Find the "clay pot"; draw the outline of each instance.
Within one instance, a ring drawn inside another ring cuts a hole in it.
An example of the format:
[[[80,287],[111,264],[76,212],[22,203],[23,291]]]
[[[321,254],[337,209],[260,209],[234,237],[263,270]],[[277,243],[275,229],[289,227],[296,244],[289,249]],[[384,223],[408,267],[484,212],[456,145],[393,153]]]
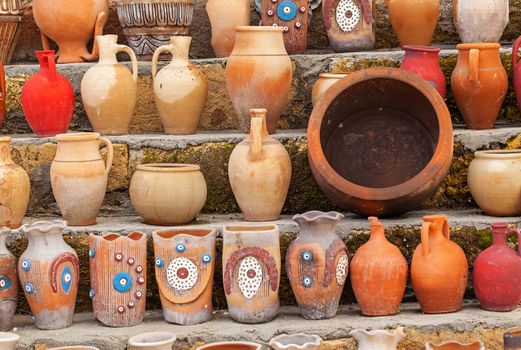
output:
[[[334,84],[339,80],[347,76],[349,74],[335,73],[321,73],[318,80],[315,83],[312,90],[312,102],[313,106],[315,106],[324,93]]]
[[[250,22],[250,0],[208,0],[206,7],[206,11],[210,20],[212,33],[211,44],[214,50],[216,57],[228,57],[232,51],[235,41],[236,32],[235,28],[238,26],[249,26]]]
[[[350,332],[349,334],[357,340],[359,350],[396,350],[398,343],[406,336],[403,332],[402,328],[398,328],[394,330],[379,330],[367,331],[363,329],[357,329]]]
[[[153,232],[155,263],[155,274],[164,315],[166,321],[183,325],[193,325],[209,321],[213,315],[212,296],[213,280],[216,257],[215,249],[216,235],[216,229],[177,229],[159,230]]]
[[[262,345],[256,343],[248,342],[231,341],[229,342],[221,342],[213,343],[201,346],[195,349],[198,350],[260,350],[262,347]]]
[[[3,227],[0,231],[0,332],[8,331],[12,329],[12,322],[17,306],[17,301],[18,283],[16,258],[13,254],[9,252],[5,244],[6,239],[12,230]],[[1,332],[0,334],[0,348],[4,349],[1,345],[2,341]]]
[[[480,341],[476,341],[471,343],[462,343],[455,341],[446,342],[441,344],[434,344],[430,342],[426,342],[426,350],[485,350],[484,344]]]
[[[94,225],[105,195],[108,175],[113,161],[113,146],[109,140],[101,137],[99,133],[74,133],[57,135],[56,139],[58,143],[56,155],[51,165],[50,174],[53,193],[61,213],[70,226],[77,226]],[[105,145],[107,149],[107,160],[104,162],[99,149],[100,145]]]
[[[400,46],[411,45],[420,45],[427,46],[431,44],[432,39],[438,19],[440,11],[440,0],[415,0],[413,3],[408,0],[385,0],[388,8],[391,24],[398,38]]]
[[[21,256],[18,262],[18,275],[25,295],[35,319],[37,328],[48,330],[65,328],[72,325],[79,279],[79,261],[75,250],[64,242],[62,235],[67,223],[60,220],[52,221],[38,221],[32,224],[23,225],[19,230],[27,235],[29,243],[27,248]]]
[[[385,316],[397,314],[404,294],[407,280],[408,270],[407,262],[399,249],[388,241],[385,236],[383,224],[375,217],[369,217],[369,221],[371,229],[371,235],[369,241],[360,247],[356,252],[351,262],[350,270],[351,274],[351,282],[357,301],[359,304],[362,314],[366,316]]]
[[[468,129],[492,129],[500,110],[508,88],[508,76],[501,62],[499,54],[500,44],[492,43],[488,44],[484,43],[475,43],[473,44],[459,44],[457,47],[459,51],[457,63],[451,78],[451,87],[454,97]]]
[[[72,86],[68,80],[63,76],[56,72],[56,66],[54,58],[54,51],[37,51],[36,54],[40,64],[40,71],[27,80],[22,89],[21,102],[27,121],[37,137],[54,136],[57,134],[67,132],[71,121],[74,105],[74,94]],[[38,0],[33,3],[33,8],[37,2]]]
[[[252,119],[250,136],[237,145],[230,156],[228,167],[229,180],[234,194],[246,221],[266,221],[278,219],[284,204],[289,187],[291,176],[291,164],[289,156],[284,146],[269,135],[266,128],[266,109],[251,109]]]
[[[352,73],[336,83],[326,91],[313,110],[308,126],[308,156],[312,172],[320,188],[335,203],[346,210],[365,215],[395,215],[420,206],[423,200],[435,192],[450,168],[453,154],[453,135],[451,118],[445,103],[437,91],[421,78],[402,70],[391,68],[373,68]]]
[[[234,47],[226,65],[226,84],[238,119],[239,127],[243,132],[249,132],[250,126],[250,108],[266,108],[268,112],[266,120],[268,133],[274,133],[281,114],[286,106],[292,81],[292,63],[284,47],[282,27],[252,26],[238,26],[236,30],[236,39]]]
[[[441,49],[430,46],[426,46],[406,45],[402,47],[405,51],[405,55],[402,63],[400,69],[404,70],[417,75],[424,79],[436,89],[444,99],[446,95],[446,79],[438,61],[438,55]]]
[[[311,211],[300,215],[296,215],[292,218],[300,225],[300,232],[296,240],[291,243],[286,254],[286,271],[302,315],[306,319],[321,319],[335,317],[339,302],[349,270],[347,248],[342,240],[335,233],[338,222],[345,216],[337,212],[324,213],[319,211]]]
[[[519,61],[518,56],[519,48],[521,45],[521,36],[516,39],[513,45],[512,54],[512,81],[517,103],[519,108],[521,108],[521,74]]]
[[[205,106],[208,93],[208,80],[202,70],[196,66],[191,64],[188,59],[191,37],[177,36],[173,36],[169,45],[159,47],[155,52],[152,61],[152,70],[154,99],[166,134],[179,134],[183,135],[195,133]],[[159,57],[162,52],[169,52],[172,56],[172,62],[157,73],[157,64]]]
[[[504,350],[520,350],[521,348],[521,327],[515,327],[510,329],[509,329],[505,332],[503,337],[504,341]]]
[[[188,164],[166,164],[144,164],[138,165],[130,183],[129,193],[132,205],[146,223],[156,225],[177,225],[186,224],[194,220],[205,204],[207,193],[206,183],[198,165]]]
[[[137,92],[138,66],[135,54],[129,47],[117,44],[117,35],[102,35],[95,38],[100,50],[100,57],[99,62],[87,70],[81,82],[81,94],[83,105],[94,130],[105,135],[115,135],[128,134],[128,130],[135,107]],[[124,64],[118,63],[116,56],[117,52],[125,52],[130,56],[132,63],[132,74]]]
[[[279,234],[279,228],[275,225],[253,226],[242,226],[232,225],[223,227],[223,249],[222,256],[224,289],[230,315],[236,322],[252,324],[268,322],[275,318],[278,312],[279,304],[279,298],[278,294],[281,268]]]
[[[269,345],[272,349],[277,350],[316,350],[320,345],[322,340],[319,336],[315,335],[308,335],[300,333],[289,335],[283,334],[273,338],[270,340]]]
[[[57,58],[57,63],[70,63],[88,61],[95,61],[98,57],[98,50],[95,42],[91,53],[88,52],[87,45],[90,40],[95,36],[103,34],[103,29],[108,17],[109,9],[107,0],[33,0],[32,4],[32,8],[34,19],[41,32],[43,49],[50,50],[51,46],[49,39],[53,40],[59,47]]]
[[[421,231],[421,242],[417,247],[414,253],[411,266],[411,278],[414,291],[423,313],[445,313],[459,311],[467,284],[468,272],[468,265],[466,257],[460,246],[450,240],[450,233],[447,218],[441,214],[423,217],[424,222]]]
[[[128,342],[129,348],[131,350],[143,349],[150,350],[172,350],[175,342],[176,338],[175,334],[168,332],[162,332],[158,331],[156,332],[150,332],[144,333],[131,337]]]
[[[17,342],[19,341],[20,337],[20,336],[14,333],[0,332],[0,348],[3,350],[15,350]]]
[[[454,23],[458,33],[463,43],[495,43],[499,41],[505,28],[509,21],[509,0],[454,0],[452,6]]]
[[[17,43],[22,22],[22,0],[11,0],[9,1],[3,1],[0,5],[0,33],[2,33],[2,38],[0,41],[0,62],[7,64],[11,63],[11,58]],[[2,90],[2,95],[4,94],[5,90]]]

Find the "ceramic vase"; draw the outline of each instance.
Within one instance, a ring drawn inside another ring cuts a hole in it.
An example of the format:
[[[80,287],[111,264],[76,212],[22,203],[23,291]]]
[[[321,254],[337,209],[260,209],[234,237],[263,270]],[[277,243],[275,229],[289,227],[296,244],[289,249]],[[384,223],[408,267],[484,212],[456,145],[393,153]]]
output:
[[[337,212],[329,212],[311,211],[300,215],[296,215],[292,218],[300,225],[300,231],[298,237],[290,245],[286,254],[286,271],[302,315],[306,319],[322,319],[334,317],[337,311],[340,299],[348,273],[348,253],[346,245],[336,234],[336,226],[344,216]]]
[[[266,109],[251,109],[251,127],[250,136],[235,147],[230,156],[228,167],[229,180],[234,194],[246,221],[266,221],[278,219],[284,205],[291,179],[291,164],[289,155],[284,146],[269,135],[266,126]]]
[[[72,86],[68,80],[57,72],[54,56],[54,51],[37,51],[36,54],[40,64],[40,71],[27,80],[22,89],[21,98],[21,103],[28,123],[37,137],[54,136],[60,133],[64,133],[68,130],[72,117],[74,105],[74,94]]]
[[[115,135],[128,134],[128,130],[135,107],[137,92],[138,66],[135,54],[128,46],[117,44],[117,35],[102,35],[95,38],[99,47],[100,55],[99,62],[87,70],[81,81],[81,94],[83,105],[94,131],[98,132],[104,135]],[[120,51],[128,54],[132,62],[132,72],[124,65],[118,62],[116,56]]]
[[[99,133],[72,133],[56,135],[56,139],[58,143],[56,155],[51,165],[50,172],[51,183],[54,196],[62,215],[70,226],[77,226],[94,225],[105,195],[108,175],[113,161],[113,146],[109,140],[101,137]],[[107,150],[107,160],[104,162],[99,149],[101,145],[105,145]]]
[[[356,252],[351,262],[350,269],[351,282],[355,295],[357,301],[360,307],[362,314],[366,316],[385,316],[397,314],[405,291],[408,273],[408,267],[406,259],[398,248],[387,240],[384,233],[384,225],[375,217],[369,217],[369,221],[371,229],[371,233],[369,241],[360,247]]]
[[[159,287],[159,293],[163,309],[164,318],[168,322],[184,325],[193,325],[205,322],[211,319],[213,315],[212,296],[213,280],[216,256],[215,251],[216,229],[173,229],[154,231],[153,236],[154,243],[155,269],[156,280]]]
[[[518,107],[521,108],[521,70],[518,57],[519,55],[519,48],[521,45],[521,36],[515,40],[513,45],[512,54],[512,81]]]
[[[312,103],[314,107],[318,102],[324,93],[334,84],[339,80],[347,76],[349,74],[337,73],[321,73],[318,80],[315,83],[312,90]]]
[[[397,35],[400,46],[411,45],[415,45],[430,46],[438,19],[440,11],[440,0],[419,0],[412,2],[408,0],[386,0],[391,23],[393,29]]]
[[[452,341],[439,344],[434,344],[427,341],[425,349],[428,350],[485,350],[484,344],[480,341],[476,341],[471,343],[462,343],[455,341]]]
[[[189,52],[191,37],[181,36],[173,36],[169,45],[161,46],[155,51],[152,61],[152,71],[154,98],[165,133],[186,135],[195,133],[205,106],[208,93],[208,79],[201,69],[189,62]],[[172,62],[158,72],[157,67],[158,60],[162,52],[169,52],[172,56]]]
[[[11,229],[3,228],[0,231],[0,331],[3,332],[11,330],[13,317],[15,313],[17,305],[18,282],[17,271],[17,264],[16,257],[10,252],[8,250],[5,243],[7,238],[11,231]],[[0,338],[0,345],[1,343],[1,336]]]
[[[198,350],[260,350],[262,347],[262,345],[255,343],[249,342],[231,341],[229,342],[221,342],[213,343],[201,346],[195,349]]]
[[[454,0],[452,4],[453,16],[454,23],[461,40],[464,43],[495,43],[499,41],[505,28],[509,21],[509,0]]]
[[[286,51],[291,54],[300,53],[306,50],[307,45],[308,27],[311,18],[310,11],[309,0],[285,0],[281,1],[261,0],[261,22],[263,26],[279,26],[283,27],[284,31],[283,37]]]
[[[266,120],[268,132],[274,133],[281,114],[286,106],[292,81],[292,64],[284,46],[282,27],[252,26],[238,26],[236,30],[236,39],[233,50],[227,61],[226,70],[226,81],[228,92],[233,103],[238,120],[239,128],[244,132],[250,132],[250,109],[262,107],[267,109],[267,115]]]
[[[446,78],[439,64],[438,57],[440,49],[432,46],[426,46],[406,45],[402,47],[405,51],[405,55],[402,63],[400,69],[404,70],[417,75],[425,80],[437,90],[444,99],[446,95]]]
[[[166,164],[144,164],[138,165],[130,183],[129,192],[132,205],[146,223],[156,225],[177,225],[186,224],[194,220],[205,204],[207,193],[206,183],[198,165],[190,164]]]
[[[14,333],[2,332],[0,332],[0,348],[3,350],[15,350],[17,342],[19,341],[20,337],[20,336]]]
[[[521,327],[515,327],[510,329],[509,329],[505,332],[503,336],[504,342],[504,350],[520,350],[521,348]]]
[[[107,0],[33,0],[32,7],[34,19],[41,32],[43,49],[47,51],[51,49],[50,39],[58,44],[59,50],[57,54],[57,63],[69,63],[89,61],[95,61],[98,57],[98,50],[95,42],[91,52],[88,51],[87,45],[90,40],[97,35],[103,34],[103,29],[108,17],[109,6]]]
[[[423,312],[433,314],[459,311],[467,284],[468,272],[468,263],[465,255],[460,246],[450,240],[449,224],[446,217],[442,215],[433,215],[423,217],[424,222],[421,231],[421,242],[415,250],[411,266],[411,278],[414,291]]]
[[[11,63],[11,58],[13,54],[19,35],[22,22],[22,0],[10,0],[8,1],[4,1],[0,3],[0,33],[2,33],[2,40],[0,40],[0,62],[7,64]]]
[[[468,129],[492,129],[500,110],[508,88],[508,77],[500,59],[499,52],[500,44],[496,43],[473,43],[471,44],[460,44],[457,46],[458,50],[458,58],[456,66],[452,74],[451,81],[451,87],[454,97]]]
[[[144,333],[131,337],[128,342],[129,348],[131,350],[136,350],[140,349],[147,350],[172,350],[175,342],[176,338],[175,334],[168,332],[157,331],[155,332],[150,332]]]
[[[272,349],[277,350],[316,350],[320,345],[322,340],[319,336],[315,335],[308,335],[300,333],[289,335],[283,334],[275,337],[270,340],[269,345]]]
[[[79,261],[76,252],[62,239],[63,229],[67,226],[66,221],[56,220],[54,221],[39,221],[32,224],[23,225],[19,230],[27,235],[29,243],[27,248],[20,257],[18,263],[18,276],[25,295],[35,319],[37,328],[48,330],[65,328],[72,325],[79,280]]]
[[[268,322],[277,316],[279,305],[279,298],[278,294],[280,279],[281,264],[279,234],[279,230],[276,225],[248,226],[231,225],[223,227],[223,249],[222,256],[224,289],[230,315],[236,322],[251,324]]]
[[[393,330],[379,330],[367,331],[363,329],[356,329],[350,332],[350,335],[355,338],[358,344],[358,350],[396,350],[398,343],[406,336],[403,332],[401,328]]]

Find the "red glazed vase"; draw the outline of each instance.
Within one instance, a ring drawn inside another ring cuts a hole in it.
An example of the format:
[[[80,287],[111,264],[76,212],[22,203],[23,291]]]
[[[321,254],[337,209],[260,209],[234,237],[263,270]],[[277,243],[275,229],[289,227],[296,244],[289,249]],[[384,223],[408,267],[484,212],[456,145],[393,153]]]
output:
[[[48,51],[37,51],[36,54],[40,64],[40,72],[37,73],[26,82],[22,90],[21,102],[27,120],[32,130],[38,137],[53,136],[62,133],[66,133],[69,127],[72,116],[74,104],[74,94],[73,89],[69,81],[64,77],[57,73],[54,55],[54,51],[50,50]]]
[[[440,94],[444,99],[446,95],[446,79],[440,66],[438,60],[438,55],[441,49],[430,46],[406,45],[402,47],[405,51],[405,55],[402,63],[400,69],[404,70],[419,76],[433,86]]]
[[[521,231],[513,228],[509,229],[506,222],[491,223],[493,239],[492,246],[480,253],[476,259],[473,268],[473,283],[477,299],[480,303],[483,309],[491,311],[510,311],[516,309],[521,300],[521,245],[518,253],[509,247],[506,242],[507,237],[513,233],[517,233],[518,238],[518,242],[521,241]]]
[[[521,45],[521,36],[515,40],[513,47],[512,54],[512,77],[515,94],[518,106],[521,108],[521,65],[519,64],[518,55],[519,48]]]

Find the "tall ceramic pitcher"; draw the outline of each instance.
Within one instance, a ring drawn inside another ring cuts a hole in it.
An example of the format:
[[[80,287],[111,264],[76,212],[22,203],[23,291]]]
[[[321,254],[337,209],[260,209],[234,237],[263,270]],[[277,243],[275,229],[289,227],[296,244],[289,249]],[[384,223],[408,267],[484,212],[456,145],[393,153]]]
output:
[[[394,330],[377,330],[367,331],[363,329],[356,329],[350,332],[350,335],[354,337],[358,344],[358,350],[396,350],[398,344],[405,336],[402,328],[398,328]]]
[[[18,282],[16,257],[8,250],[5,243],[6,239],[11,232],[11,229],[5,228],[1,228],[0,231],[0,332],[4,332],[9,331],[12,327],[12,320],[16,310],[17,304]]]

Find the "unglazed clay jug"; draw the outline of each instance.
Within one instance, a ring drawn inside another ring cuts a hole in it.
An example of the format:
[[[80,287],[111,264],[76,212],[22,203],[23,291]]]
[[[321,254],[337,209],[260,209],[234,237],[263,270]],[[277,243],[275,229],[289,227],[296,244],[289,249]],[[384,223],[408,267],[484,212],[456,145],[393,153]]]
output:
[[[400,46],[409,45],[421,45],[426,46],[430,45],[437,23],[440,11],[440,0],[416,0],[412,2],[408,0],[385,0],[387,5],[391,23],[394,30],[399,40]]]
[[[466,257],[460,246],[450,240],[450,233],[447,218],[443,215],[433,215],[423,217],[424,222],[421,231],[421,241],[414,253],[411,266],[411,278],[414,291],[423,313],[445,313],[459,311],[467,284],[468,272],[468,265]]]
[[[484,344],[480,341],[476,341],[471,343],[462,343],[455,341],[452,341],[439,344],[434,344],[427,341],[425,349],[428,350],[485,350]]]
[[[499,54],[500,43],[473,43],[471,44],[459,44],[457,47],[459,51],[458,56],[457,64],[452,74],[451,81],[451,87],[454,97],[468,129],[489,129],[493,128],[507,91],[508,85],[508,76],[501,62]]]
[[[509,21],[509,0],[453,0],[453,18],[455,26],[463,43],[495,43],[499,41],[505,28]]]
[[[300,225],[300,231],[297,239],[292,242],[286,253],[286,271],[302,315],[306,319],[321,319],[335,317],[339,302],[349,270],[348,265],[348,253],[346,245],[336,234],[336,227],[338,223],[344,216],[337,212],[329,212],[311,211],[300,215],[296,215],[292,218]]]
[[[249,132],[250,126],[250,109],[262,107],[267,108],[267,115],[266,120],[268,132],[274,133],[281,114],[286,106],[292,81],[292,63],[285,49],[282,35],[284,29],[280,27],[254,26],[238,26],[236,30],[236,39],[233,51],[227,61],[226,68],[226,80],[227,88],[235,109],[239,124],[239,128],[244,132]]]
[[[398,343],[406,336],[403,332],[401,328],[398,328],[394,330],[377,330],[367,331],[363,329],[356,329],[348,333],[357,340],[358,346],[358,350],[396,350]]]
[[[504,342],[504,350],[520,350],[521,348],[521,327],[515,327],[510,329],[509,329],[505,332],[503,336]]]
[[[438,61],[438,55],[441,49],[430,46],[426,46],[406,45],[402,47],[405,51],[405,55],[402,63],[400,69],[404,70],[417,75],[424,79],[436,89],[444,99],[446,95],[446,79]]]
[[[198,350],[260,350],[262,347],[262,345],[256,343],[248,342],[232,341],[227,342],[221,342],[213,343],[201,346],[195,349]]]
[[[312,103],[314,107],[318,101],[323,94],[334,84],[339,80],[347,76],[349,74],[337,73],[321,73],[318,80],[315,83],[312,90]]]
[[[521,36],[516,39],[513,45],[512,54],[512,80],[516,98],[517,103],[519,108],[521,108],[521,65],[518,58],[519,53],[519,48],[521,45]]]
[[[183,135],[196,133],[195,132],[204,109],[208,93],[208,80],[202,70],[188,61],[191,37],[183,36],[173,36],[169,45],[161,46],[155,51],[152,61],[152,71],[154,98],[165,133],[170,134],[179,134]],[[172,62],[158,72],[157,67],[158,60],[162,52],[169,52],[172,56]]]
[[[53,193],[61,213],[67,221],[68,225],[75,226],[94,225],[106,192],[108,174],[112,165],[113,157],[113,150],[112,143],[107,139],[100,137],[100,133],[73,133],[57,135],[56,139],[58,143],[57,151],[50,169],[51,182]],[[104,162],[99,149],[100,145],[105,145],[107,149],[107,160]]]
[[[39,221],[32,224],[23,225],[19,230],[27,235],[29,243],[27,248],[20,257],[18,263],[18,274],[20,282],[36,322],[36,326],[41,329],[59,329],[71,326],[73,318],[79,279],[79,261],[75,250],[65,243],[62,236],[66,221],[56,220],[54,221]]]
[[[15,350],[17,342],[19,341],[20,337],[20,336],[14,333],[2,332],[0,332],[0,348],[3,350]]]
[[[16,310],[17,302],[18,285],[17,268],[17,264],[16,257],[10,252],[8,250],[5,243],[6,239],[11,232],[11,229],[3,228],[0,231],[0,331],[3,332],[8,331],[12,329],[12,320]],[[0,348],[2,348],[1,343],[1,336],[0,339]]]
[[[360,247],[356,252],[351,262],[350,269],[351,284],[363,315],[368,316],[384,316],[393,315],[399,312],[400,304],[404,294],[407,280],[408,270],[407,262],[399,249],[388,241],[385,236],[383,224],[375,217],[369,217],[369,221],[371,229],[371,235],[369,241]]]
[[[285,201],[291,178],[291,163],[288,153],[283,145],[268,134],[266,127],[266,109],[251,109],[251,127],[250,136],[235,147],[230,157],[228,165],[228,174],[233,192],[246,221],[266,221],[278,219]]]
[[[269,345],[272,349],[277,350],[316,350],[320,345],[322,340],[319,336],[315,335],[308,335],[300,333],[289,335],[283,334],[275,337],[270,340]]]
[[[98,59],[98,52],[96,42],[91,53],[88,52],[87,44],[94,36],[103,34],[103,28],[107,20],[109,8],[107,0],[33,0],[32,7],[34,19],[41,32],[43,49],[48,51],[51,47],[49,39],[51,39],[57,43],[59,47],[58,55],[58,63],[68,63],[88,61],[92,61]]]
[[[154,332],[150,332],[144,333],[131,337],[128,341],[129,349],[132,350],[172,350],[175,342],[176,338],[175,334],[169,332],[158,331]]]
[[[128,134],[129,125],[135,108],[137,91],[138,67],[136,56],[128,46],[117,44],[117,35],[102,35],[95,38],[99,46],[100,55],[99,62],[87,70],[81,82],[81,94],[83,105],[94,130],[104,135],[113,135]],[[125,52],[130,56],[132,63],[132,74],[124,64],[118,63],[116,56],[117,52]]]

